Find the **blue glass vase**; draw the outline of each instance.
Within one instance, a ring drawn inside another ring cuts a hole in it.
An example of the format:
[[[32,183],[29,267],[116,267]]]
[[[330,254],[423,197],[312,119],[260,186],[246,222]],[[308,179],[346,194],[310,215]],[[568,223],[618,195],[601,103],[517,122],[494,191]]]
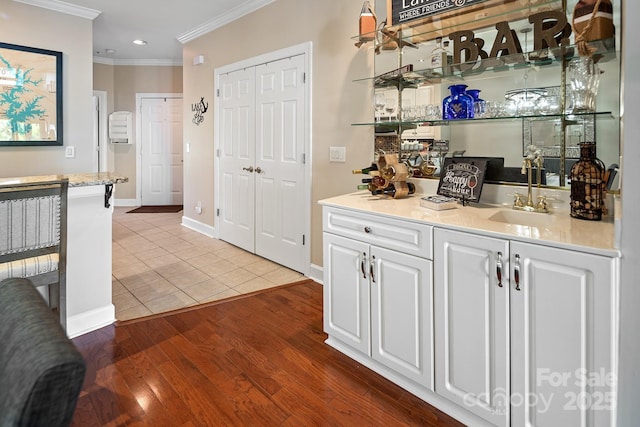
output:
[[[485,116],[485,112],[486,102],[478,96],[482,90],[474,89],[470,89],[465,92],[473,97],[473,112],[474,118],[481,118]]]
[[[472,96],[466,93],[467,85],[459,84],[449,86],[450,93],[452,94],[444,98],[443,103],[443,120],[464,119],[474,118],[473,104],[473,100]]]

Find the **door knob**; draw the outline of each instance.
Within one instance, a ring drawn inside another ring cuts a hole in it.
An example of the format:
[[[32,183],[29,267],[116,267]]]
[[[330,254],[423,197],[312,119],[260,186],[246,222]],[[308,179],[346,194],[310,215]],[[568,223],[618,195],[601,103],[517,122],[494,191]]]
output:
[[[256,173],[260,174],[264,171],[259,167],[257,167],[255,170]]]
[[[246,167],[241,168],[245,171],[251,172],[250,173],[254,171],[253,166],[249,166],[248,168]]]

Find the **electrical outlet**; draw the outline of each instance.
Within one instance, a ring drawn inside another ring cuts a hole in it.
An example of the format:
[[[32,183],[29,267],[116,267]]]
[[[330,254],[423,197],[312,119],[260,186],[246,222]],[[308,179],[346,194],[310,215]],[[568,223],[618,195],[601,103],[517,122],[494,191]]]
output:
[[[346,148],[344,147],[337,147],[333,146],[331,147],[330,148],[330,162],[346,162]]]
[[[75,158],[75,147],[73,146],[68,146],[66,147],[65,148],[65,157],[68,158]]]

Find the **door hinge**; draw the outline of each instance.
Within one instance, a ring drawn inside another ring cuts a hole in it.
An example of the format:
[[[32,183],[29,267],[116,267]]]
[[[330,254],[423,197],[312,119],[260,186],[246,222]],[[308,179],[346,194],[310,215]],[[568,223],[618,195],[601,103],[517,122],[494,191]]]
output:
[[[221,156],[221,149],[216,149],[216,155],[219,159]]]
[[[220,215],[220,209],[218,209],[220,208],[216,209],[216,216],[219,217]]]
[[[302,164],[306,164],[306,153],[302,153]]]
[[[302,243],[303,247],[305,245],[306,237],[303,233],[302,238]]]
[[[302,75],[302,83],[305,84],[306,82],[306,72],[303,72]]]
[[[220,89],[216,89],[216,96],[219,97],[220,97]]]

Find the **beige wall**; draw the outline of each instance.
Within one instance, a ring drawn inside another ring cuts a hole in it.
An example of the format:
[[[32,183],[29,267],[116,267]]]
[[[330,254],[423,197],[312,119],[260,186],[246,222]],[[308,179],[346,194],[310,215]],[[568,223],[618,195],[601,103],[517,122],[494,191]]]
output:
[[[366,47],[357,50],[351,37],[357,34],[359,13],[362,5],[362,0],[326,0],[322,1],[300,0],[279,0],[251,14],[186,44],[183,49],[185,118],[184,143],[191,143],[191,152],[185,154],[185,216],[215,227],[214,206],[214,129],[215,105],[213,76],[215,68],[309,41],[313,44],[312,61],[312,183],[310,187],[312,202],[311,263],[322,266],[322,237],[321,210],[316,201],[321,199],[354,190],[361,177],[352,175],[350,170],[371,164],[372,154],[373,129],[368,127],[353,127],[351,123],[369,120],[372,113],[370,98],[371,88],[364,84],[355,84],[352,80],[367,76],[372,56]],[[191,103],[197,102],[203,95],[210,106],[200,127],[192,124],[189,119]],[[329,146],[346,146],[347,163],[329,163]],[[206,63],[196,66],[191,65],[195,55],[204,55]],[[196,215],[194,208],[198,200],[203,202],[203,215]]]
[[[7,0],[0,0],[0,40],[3,42],[63,52],[63,138],[65,146],[74,146],[76,155],[73,159],[66,159],[64,146],[42,147],[0,147],[0,176],[5,177],[65,173],[92,172],[92,86],[92,24],[90,20],[56,12]]]
[[[136,94],[149,93],[182,93],[183,77],[181,66],[117,66],[101,64],[94,64],[94,90],[107,91],[108,103],[108,113],[115,111],[133,111],[134,135],[134,144],[130,145],[124,144],[109,144],[109,149],[113,155],[114,163],[110,169],[129,178],[128,183],[118,185],[118,199],[136,199],[136,142],[135,138],[136,108]]]

